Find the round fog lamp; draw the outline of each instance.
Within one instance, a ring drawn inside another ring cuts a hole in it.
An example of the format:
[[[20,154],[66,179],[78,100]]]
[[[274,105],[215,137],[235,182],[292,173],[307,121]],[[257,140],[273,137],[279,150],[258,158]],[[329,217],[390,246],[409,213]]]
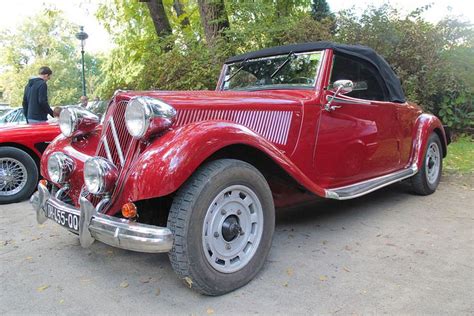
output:
[[[102,194],[110,192],[115,184],[118,175],[116,167],[107,160],[103,158],[97,157],[88,159],[85,163],[84,168],[84,182],[88,191],[93,194]]]
[[[64,183],[69,177],[74,168],[74,161],[70,157],[63,153],[59,152],[55,152],[49,156],[47,164],[47,168],[49,177],[52,182],[59,184]]]

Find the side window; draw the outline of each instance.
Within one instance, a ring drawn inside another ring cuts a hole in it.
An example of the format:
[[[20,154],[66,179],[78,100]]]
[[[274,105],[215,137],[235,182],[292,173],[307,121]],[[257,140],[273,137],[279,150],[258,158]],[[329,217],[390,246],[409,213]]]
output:
[[[347,95],[351,97],[369,100],[387,101],[387,97],[386,88],[381,77],[378,73],[374,66],[365,61],[350,57],[339,55],[334,55],[332,72],[331,75],[330,84],[338,80],[344,79],[353,81],[354,85],[353,91]]]

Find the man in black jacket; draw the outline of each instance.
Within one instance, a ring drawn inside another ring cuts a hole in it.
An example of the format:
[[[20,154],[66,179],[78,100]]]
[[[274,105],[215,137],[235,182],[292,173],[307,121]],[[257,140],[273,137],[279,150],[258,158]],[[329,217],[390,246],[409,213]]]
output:
[[[39,70],[39,76],[35,78],[30,79],[24,90],[23,103],[23,111],[28,123],[43,122],[47,120],[47,116],[49,113],[53,117],[53,111],[50,107],[48,102],[47,89],[47,85],[46,83],[50,78],[52,74],[52,70],[48,67],[41,67]]]

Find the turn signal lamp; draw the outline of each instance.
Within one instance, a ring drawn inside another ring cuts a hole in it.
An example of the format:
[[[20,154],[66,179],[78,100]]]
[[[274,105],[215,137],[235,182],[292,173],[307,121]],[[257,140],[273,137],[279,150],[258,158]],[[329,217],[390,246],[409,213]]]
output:
[[[122,214],[124,218],[126,218],[131,219],[136,217],[137,215],[137,208],[134,203],[128,202],[130,203],[125,203],[122,207]]]
[[[45,179],[41,179],[39,182],[41,185],[46,186],[48,185],[48,181]]]

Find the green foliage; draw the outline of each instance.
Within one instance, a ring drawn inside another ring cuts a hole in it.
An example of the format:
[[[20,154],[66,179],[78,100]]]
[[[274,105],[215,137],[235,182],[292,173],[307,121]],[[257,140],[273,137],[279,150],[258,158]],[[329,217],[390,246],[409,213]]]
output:
[[[331,12],[328,4],[326,0],[312,0],[311,9],[311,14],[314,19],[320,21],[326,18],[334,18],[334,14]]]
[[[448,154],[444,162],[444,167],[446,171],[451,172],[462,172],[460,173],[474,172],[474,159],[471,158],[474,157],[474,139],[469,136],[463,136],[456,140],[456,141],[449,145],[448,150]]]
[[[474,98],[472,94],[467,93],[463,93],[454,98],[448,97],[450,96],[445,96],[439,110],[438,114],[442,121],[451,128],[455,130],[463,130],[467,128],[474,129],[474,106],[473,102]]]
[[[78,43],[74,36],[75,32],[78,28],[64,19],[61,11],[45,8],[41,12],[25,21],[15,32],[3,31],[0,36],[0,66],[3,70],[0,76],[0,84],[3,88],[5,100],[13,106],[21,105],[24,88],[29,78],[37,75],[38,69],[42,66],[49,66],[53,71],[53,77],[48,83],[48,91],[50,104],[55,105],[76,103],[81,94],[81,80],[79,64]],[[99,76],[100,62],[98,58],[86,54],[86,68],[88,72],[86,76],[91,87],[95,86]]]
[[[429,6],[420,8],[412,12],[407,16],[403,16],[395,9],[386,4],[380,7],[370,7],[361,16],[357,16],[353,10],[342,12],[337,19],[338,31],[335,38],[341,42],[362,44],[373,48],[386,59],[396,72],[400,78],[408,100],[420,104],[425,110],[430,111],[442,118],[445,124],[451,125],[456,129],[464,129],[472,126],[474,74],[474,46],[472,25],[452,17],[447,17],[436,25],[425,21],[421,16],[424,11],[429,10]]]
[[[179,18],[172,8],[175,0],[163,0],[174,34],[165,38],[157,37],[145,4],[130,0],[109,0],[99,9],[98,17],[111,33],[117,46],[107,58],[103,66],[104,77],[99,89],[102,94],[111,95],[116,88],[139,89],[214,89],[222,62],[229,56],[267,47],[292,43],[328,40],[369,46],[385,57],[400,77],[408,100],[418,103],[426,110],[439,115],[446,123],[456,129],[472,127],[472,113],[474,78],[473,26],[455,18],[448,17],[436,25],[423,20],[421,16],[424,11],[429,10],[429,6],[420,8],[403,17],[399,11],[386,4],[379,7],[369,7],[360,17],[352,10],[343,11],[336,16],[330,12],[326,0],[265,0],[259,1],[225,0],[230,26],[225,32],[225,36],[210,49],[202,42],[204,37],[197,2],[192,0],[180,1],[185,12]],[[180,23],[186,18],[190,23],[185,25]]]

